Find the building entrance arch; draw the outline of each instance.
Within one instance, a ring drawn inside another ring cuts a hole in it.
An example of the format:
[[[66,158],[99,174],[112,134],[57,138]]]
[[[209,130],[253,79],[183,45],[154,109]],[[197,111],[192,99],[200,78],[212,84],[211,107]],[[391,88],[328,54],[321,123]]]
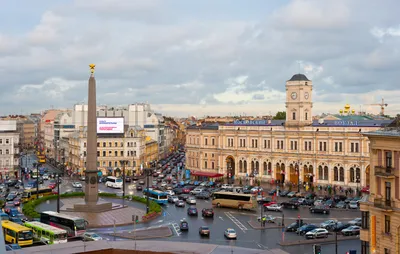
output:
[[[228,156],[226,159],[227,176],[228,183],[234,183],[235,175],[235,158],[234,160],[233,156]]]
[[[312,183],[313,181],[314,174],[313,170],[313,166],[311,165],[304,165],[303,180],[303,182],[308,183]]]
[[[298,185],[299,181],[298,172],[298,165],[296,165],[290,164],[290,174],[289,179],[290,179],[289,181],[295,185]]]

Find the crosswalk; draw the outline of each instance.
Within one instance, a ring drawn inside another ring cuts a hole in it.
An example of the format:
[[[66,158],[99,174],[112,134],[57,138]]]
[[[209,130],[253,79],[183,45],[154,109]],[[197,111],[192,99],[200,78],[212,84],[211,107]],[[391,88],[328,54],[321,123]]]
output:
[[[248,231],[248,228],[244,225],[235,217],[229,212],[225,212],[225,214],[239,229],[243,231],[243,233],[247,233],[245,232]]]
[[[183,233],[180,231],[180,228],[178,224],[177,223],[173,223],[171,224],[174,230],[178,237],[179,236]]]

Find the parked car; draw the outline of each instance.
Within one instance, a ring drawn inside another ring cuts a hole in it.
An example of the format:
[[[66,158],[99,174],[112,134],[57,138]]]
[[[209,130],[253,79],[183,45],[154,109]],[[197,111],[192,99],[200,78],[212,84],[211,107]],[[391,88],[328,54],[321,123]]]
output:
[[[187,209],[187,214],[190,216],[198,216],[198,213],[197,208],[196,208],[191,207]]]
[[[306,233],[305,236],[306,239],[313,238],[327,238],[329,234],[328,230],[327,230],[323,228],[316,228]]]
[[[200,236],[205,236],[209,237],[210,235],[210,230],[208,226],[202,226],[199,228],[199,232]]]
[[[237,239],[237,235],[235,230],[231,228],[229,228],[225,230],[224,235],[226,238],[231,239]]]
[[[281,197],[285,197],[291,192],[288,190],[284,190],[280,192],[279,191],[279,196]]]
[[[296,193],[295,191],[291,191],[291,192],[287,194],[287,198],[288,197],[290,198],[295,197]]]
[[[355,218],[355,219],[348,222],[348,223],[352,225],[361,226],[362,220],[361,218]]]
[[[93,232],[85,232],[83,235],[83,240],[86,241],[97,241],[102,240],[102,237],[97,234]]]
[[[6,245],[6,251],[12,251],[22,249],[18,244],[10,244]]]
[[[349,223],[345,223],[339,222],[337,224],[333,225],[334,226],[330,229],[334,232],[341,232],[342,230],[351,226]]]
[[[314,207],[310,207],[310,212],[312,213],[316,213],[329,214],[330,212],[329,208],[325,206],[316,206]]]
[[[214,217],[214,212],[212,208],[203,208],[202,211],[202,216],[205,217]]]
[[[209,199],[210,197],[210,193],[206,191],[203,191],[199,193],[194,196],[198,199]]]
[[[176,196],[168,196],[168,202],[170,203],[174,203],[178,201],[180,199]]]
[[[298,209],[299,205],[299,203],[298,203],[296,199],[296,201],[292,200],[290,200],[286,202],[282,202],[281,205],[284,208]]]
[[[336,220],[330,219],[332,220],[329,220],[325,221],[320,224],[320,228],[323,228],[328,230],[332,228],[332,226],[333,228],[335,224],[339,222]]]
[[[358,209],[358,202],[353,200],[351,201],[350,201],[348,205],[349,209]]]
[[[286,227],[286,231],[289,232],[296,232],[298,228],[303,227],[301,226],[308,225],[302,221],[304,220],[297,220],[297,221],[292,223]]]
[[[350,226],[350,227],[343,229],[341,232],[344,236],[357,235],[361,234],[360,233],[360,231],[361,227],[357,226]]]
[[[307,224],[309,225],[304,225],[297,229],[296,232],[296,233],[300,235],[304,235],[308,232],[319,227],[315,226],[317,225],[311,224]]]
[[[269,206],[264,207],[269,211],[282,211],[282,206],[277,204],[272,204]]]
[[[346,207],[346,203],[343,201],[338,201],[340,202],[336,203],[335,207],[341,209],[345,209]]]
[[[262,218],[265,218],[266,219],[266,223],[275,223],[276,217],[274,217],[270,215],[265,215],[261,217],[258,217],[258,221],[261,221]]]

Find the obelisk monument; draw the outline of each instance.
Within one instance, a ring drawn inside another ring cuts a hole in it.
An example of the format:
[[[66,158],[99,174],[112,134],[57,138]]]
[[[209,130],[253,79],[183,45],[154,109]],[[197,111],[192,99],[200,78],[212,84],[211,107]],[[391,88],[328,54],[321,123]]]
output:
[[[77,211],[92,212],[101,212],[113,209],[112,208],[112,204],[103,202],[99,203],[98,200],[98,181],[97,158],[97,124],[96,89],[96,81],[94,76],[95,68],[95,64],[91,64],[89,65],[91,73],[88,84],[88,103],[87,140],[85,180],[86,183],[85,188],[85,203],[81,204],[75,204],[73,210]]]

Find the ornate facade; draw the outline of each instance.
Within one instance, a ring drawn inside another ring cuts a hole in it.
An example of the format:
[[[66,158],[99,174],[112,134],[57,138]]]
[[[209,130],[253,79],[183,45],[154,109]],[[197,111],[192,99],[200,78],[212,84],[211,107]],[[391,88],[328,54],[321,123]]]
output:
[[[368,138],[361,133],[374,131],[391,122],[386,120],[373,120],[360,116],[348,114],[338,117],[342,120],[312,120],[312,82],[304,75],[296,73],[286,84],[286,120],[274,120],[236,121],[222,125],[214,124],[209,124],[188,127],[186,139],[186,167],[191,170],[222,174],[229,179],[241,177],[256,177],[263,181],[269,181],[290,182],[295,184],[299,182],[324,185],[343,185],[356,188],[369,185],[370,156]]]

